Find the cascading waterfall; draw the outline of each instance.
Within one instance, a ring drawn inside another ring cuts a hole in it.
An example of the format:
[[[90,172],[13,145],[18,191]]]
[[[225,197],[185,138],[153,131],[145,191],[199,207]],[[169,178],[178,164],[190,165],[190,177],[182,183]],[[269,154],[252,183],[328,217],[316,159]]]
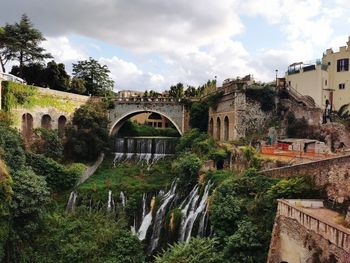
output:
[[[209,193],[213,185],[210,181],[206,184],[203,191],[201,191],[201,186],[197,184],[192,189],[185,197],[181,197],[181,189],[177,190],[177,179],[171,185],[168,191],[161,190],[153,195],[149,200],[145,192],[142,196],[142,214],[134,213],[133,219],[130,223],[130,228],[133,234],[139,238],[139,240],[146,242],[149,256],[166,243],[175,241],[184,242],[188,242],[192,236],[207,236],[209,233],[208,225],[209,223],[208,206],[207,202]],[[113,198],[112,190],[108,190],[107,213],[114,211],[118,212],[118,207],[114,202],[118,200],[121,210],[127,205],[127,197],[123,191],[120,192],[118,199]],[[175,237],[173,232],[175,228],[174,213],[169,213],[175,208],[180,209],[182,215]],[[78,194],[74,191],[70,195],[66,209],[67,212],[73,211]],[[170,230],[167,230],[167,215],[170,215]],[[159,204],[156,210],[156,200],[159,200]],[[90,211],[91,209],[92,199],[90,199]]]
[[[114,209],[114,201],[112,197],[112,191],[110,190],[109,189],[108,196],[107,210],[109,213],[112,209],[113,207]]]
[[[161,159],[174,154],[175,150],[175,146],[176,138],[166,137],[134,137],[130,138],[115,138],[115,150],[113,164],[114,166],[124,160],[131,160],[133,159],[139,162],[144,162],[148,165],[152,164],[156,162]]]
[[[121,202],[123,207],[127,206],[126,205],[127,199],[123,191],[121,191],[120,196]]]
[[[138,237],[140,240],[144,240],[146,237],[147,232],[152,222],[152,215],[155,204],[155,196],[153,196],[151,202],[150,206],[150,210],[148,214],[143,218],[141,225],[138,231]]]
[[[175,180],[172,184],[171,189],[164,195],[162,200],[162,204],[157,211],[154,222],[153,227],[153,231],[150,242],[148,252],[150,255],[157,248],[160,236],[161,230],[164,224],[165,214],[166,216],[168,206],[169,206],[171,202],[174,198],[176,194],[176,188],[177,184]]]
[[[192,232],[194,224],[199,214],[202,214],[202,217],[206,217],[205,212],[207,205],[207,200],[211,186],[212,186],[210,182],[208,182],[206,186],[203,194],[201,199],[199,199],[200,197],[198,194],[194,197],[192,203],[191,201],[190,210],[187,215],[183,214],[184,218],[184,223],[181,227],[180,233],[181,233],[179,241],[184,241],[189,242]],[[200,200],[199,202],[197,201]]]
[[[69,212],[74,211],[76,199],[77,199],[77,193],[74,191],[73,190],[70,194],[70,195],[66,208],[66,212]]]

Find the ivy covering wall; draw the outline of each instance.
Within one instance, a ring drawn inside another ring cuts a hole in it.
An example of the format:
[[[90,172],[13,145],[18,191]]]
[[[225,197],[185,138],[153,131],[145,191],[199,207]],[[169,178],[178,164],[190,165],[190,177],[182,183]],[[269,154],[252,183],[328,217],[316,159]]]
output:
[[[41,94],[39,88],[31,85],[26,85],[9,81],[2,81],[2,109],[7,112],[12,111],[10,110],[18,107],[27,109],[31,109],[35,107],[35,106],[44,108],[47,107],[52,107],[57,109],[57,110],[69,113],[73,113],[76,107],[75,103],[71,101],[61,99],[57,97],[47,94]]]

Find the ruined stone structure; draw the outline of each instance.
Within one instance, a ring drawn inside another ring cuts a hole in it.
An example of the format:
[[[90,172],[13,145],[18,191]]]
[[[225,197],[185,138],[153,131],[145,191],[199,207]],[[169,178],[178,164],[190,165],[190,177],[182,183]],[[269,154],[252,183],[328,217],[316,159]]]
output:
[[[32,129],[38,128],[57,129],[61,132],[63,132],[67,122],[71,119],[75,109],[86,103],[91,97],[80,95],[43,88],[37,88],[38,93],[35,95],[36,97],[37,104],[24,107],[17,107],[11,110],[12,116],[14,121],[13,125],[21,131],[25,139],[30,139],[31,137]]]
[[[254,127],[263,127],[270,118],[271,120],[271,114],[263,112],[260,108],[260,104],[257,102],[246,98],[245,90],[249,82],[244,80],[228,80],[224,82],[222,87],[217,88],[216,93],[222,92],[223,94],[215,107],[210,107],[209,110],[208,133],[215,139],[222,141],[230,141],[245,137],[247,132]]]
[[[114,108],[109,111],[109,118],[111,123],[110,130],[110,134],[115,134],[129,118],[143,112],[152,112],[157,113],[167,118],[176,128],[178,132],[182,135],[188,127],[188,123],[187,122],[188,118],[185,110],[183,105],[173,99],[169,98],[120,98],[114,102]]]
[[[317,185],[325,187],[329,199],[333,200],[338,203],[343,203],[350,200],[350,155],[343,156],[331,158],[322,160],[299,164],[278,168],[262,171],[264,175],[276,178],[285,178],[297,176],[304,175],[310,176]]]
[[[335,217],[337,213],[324,208],[322,201],[314,200],[278,200],[278,206],[270,247],[268,259],[268,263],[278,263],[282,262],[295,263],[303,262],[308,263],[318,262],[323,263],[350,263],[350,229],[334,222]]]

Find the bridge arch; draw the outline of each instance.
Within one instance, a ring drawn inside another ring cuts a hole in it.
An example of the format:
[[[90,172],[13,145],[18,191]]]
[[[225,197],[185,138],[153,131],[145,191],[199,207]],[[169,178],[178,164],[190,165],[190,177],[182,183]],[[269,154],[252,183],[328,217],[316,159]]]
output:
[[[174,126],[180,135],[182,136],[183,133],[182,132],[180,128],[174,120],[166,114],[160,111],[148,109],[139,109],[131,111],[130,111],[122,115],[122,116],[115,120],[113,120],[112,125],[111,123],[109,134],[112,135],[116,134],[126,121],[130,118],[138,114],[143,113],[156,113],[163,116],[169,120]]]

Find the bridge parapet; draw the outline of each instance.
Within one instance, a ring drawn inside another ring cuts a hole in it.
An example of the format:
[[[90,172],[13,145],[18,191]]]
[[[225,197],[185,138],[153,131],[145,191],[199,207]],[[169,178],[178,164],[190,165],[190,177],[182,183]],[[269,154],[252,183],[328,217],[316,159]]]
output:
[[[350,230],[338,224],[331,222],[325,218],[317,215],[317,211],[311,212],[313,208],[309,208],[310,211],[304,208],[297,206],[298,200],[291,200],[292,201],[296,201],[295,204],[291,203],[290,200],[284,200],[280,199],[278,203],[277,215],[284,216],[295,220],[301,225],[306,228],[315,232],[320,235],[334,244],[338,247],[349,253],[350,251]],[[310,201],[310,202],[312,206],[312,201]],[[316,206],[314,209],[318,209]]]
[[[164,103],[177,104],[181,101],[177,101],[176,99],[169,97],[158,97],[160,98],[149,97],[143,98],[145,97],[130,97],[128,98],[120,98],[116,99],[116,102],[119,103],[147,103],[151,102],[156,103]]]

